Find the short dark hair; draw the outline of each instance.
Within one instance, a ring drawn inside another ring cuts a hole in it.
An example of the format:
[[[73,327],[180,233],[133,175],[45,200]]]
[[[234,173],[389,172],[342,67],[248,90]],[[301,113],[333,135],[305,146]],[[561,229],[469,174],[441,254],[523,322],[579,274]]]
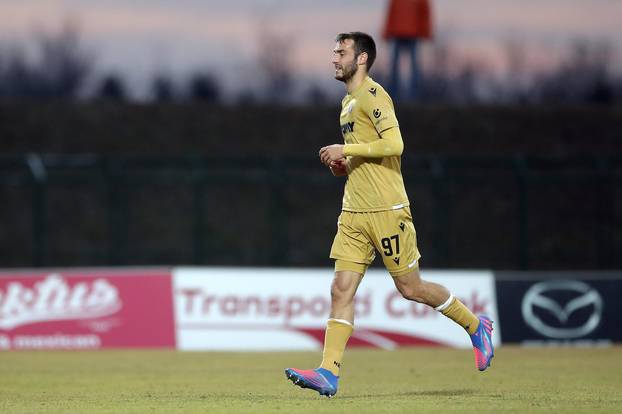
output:
[[[367,53],[368,57],[366,66],[368,71],[370,70],[375,60],[376,56],[376,46],[374,41],[372,37],[366,33],[360,32],[348,32],[346,33],[341,33],[336,36],[336,41],[341,43],[348,39],[353,40],[355,53],[355,57],[357,57],[362,53]]]

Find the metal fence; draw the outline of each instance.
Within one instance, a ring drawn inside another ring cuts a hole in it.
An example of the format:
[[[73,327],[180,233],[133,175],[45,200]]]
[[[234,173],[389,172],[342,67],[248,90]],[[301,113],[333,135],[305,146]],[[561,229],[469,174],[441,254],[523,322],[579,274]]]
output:
[[[46,266],[156,264],[196,264],[304,266],[326,265],[344,180],[332,177],[316,159],[255,157],[218,158],[206,156],[168,157],[26,154],[0,156],[0,222],[2,226],[0,266]],[[403,161],[403,172],[413,207],[415,222],[427,267],[480,267],[506,269],[620,268],[620,218],[622,158],[592,158],[552,159],[519,157],[481,158],[410,156]]]

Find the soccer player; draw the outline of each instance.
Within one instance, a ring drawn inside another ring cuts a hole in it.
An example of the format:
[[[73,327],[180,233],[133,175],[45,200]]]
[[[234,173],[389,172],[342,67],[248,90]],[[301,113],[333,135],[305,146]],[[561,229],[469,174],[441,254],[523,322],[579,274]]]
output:
[[[421,279],[418,264],[421,256],[417,248],[416,235],[401,172],[401,158],[403,143],[391,98],[381,85],[367,75],[376,57],[375,41],[368,35],[360,32],[340,33],[336,38],[332,62],[335,68],[335,78],[345,84],[347,95],[343,98],[340,122],[345,145],[335,144],[320,148],[319,157],[335,176],[347,176],[341,214],[338,220],[338,228],[329,256],[335,260],[335,273],[331,288],[331,309],[325,333],[323,359],[319,368],[311,370],[285,369],[286,376],[300,387],[313,389],[330,398],[337,392],[340,367],[347,342],[353,331],[354,317],[354,296],[366,270],[374,259],[376,250],[381,254],[384,265],[390,273],[397,288],[404,298],[431,306],[464,328],[471,337],[477,368],[482,371],[488,367],[493,356],[492,321],[484,316],[477,317],[444,287]]]

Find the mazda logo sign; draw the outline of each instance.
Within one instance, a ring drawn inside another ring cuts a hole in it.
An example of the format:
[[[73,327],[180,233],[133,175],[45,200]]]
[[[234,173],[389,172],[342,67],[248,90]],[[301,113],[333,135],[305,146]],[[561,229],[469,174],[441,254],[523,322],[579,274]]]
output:
[[[546,281],[535,284],[526,292],[522,302],[522,315],[526,323],[537,332],[550,338],[559,339],[570,339],[579,338],[589,334],[599,326],[602,315],[603,302],[599,293],[586,283],[578,281]],[[578,326],[569,324],[570,317],[575,312],[589,307],[593,309],[587,320]],[[559,321],[559,326],[552,326],[540,317],[538,313],[544,316],[545,311]],[[562,292],[566,295],[571,295],[572,299],[560,303],[553,292]],[[534,312],[537,307],[540,311]]]

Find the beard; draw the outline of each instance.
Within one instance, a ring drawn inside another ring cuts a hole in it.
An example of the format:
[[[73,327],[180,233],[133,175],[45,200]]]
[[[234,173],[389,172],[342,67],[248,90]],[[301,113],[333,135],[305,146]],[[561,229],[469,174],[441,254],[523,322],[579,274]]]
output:
[[[335,74],[335,79],[340,80],[338,81],[346,82],[354,76],[358,69],[358,65],[355,60],[352,63],[344,66],[341,66],[341,70],[342,74],[340,75]]]

